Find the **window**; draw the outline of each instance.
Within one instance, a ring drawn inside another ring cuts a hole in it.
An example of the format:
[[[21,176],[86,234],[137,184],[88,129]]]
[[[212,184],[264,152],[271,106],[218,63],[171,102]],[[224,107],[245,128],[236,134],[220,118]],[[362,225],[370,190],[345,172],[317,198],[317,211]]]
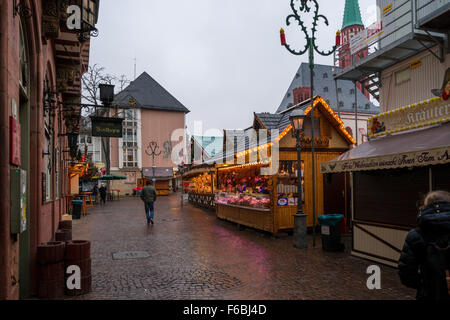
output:
[[[44,166],[43,170],[44,174],[42,176],[43,180],[43,191],[42,198],[44,203],[52,200],[53,174],[53,160],[54,154],[53,131],[53,127],[52,118],[50,114],[52,112],[47,108],[44,112],[44,147],[43,151],[44,159]],[[50,90],[49,85],[49,80],[47,75],[46,77],[44,87],[44,94]]]
[[[328,78],[328,74],[326,73],[324,73],[323,76],[324,79],[327,79]]]
[[[370,104],[366,104],[365,107],[366,110],[369,110],[370,108]]]
[[[86,136],[86,139],[88,144],[92,144],[92,137],[90,136]]]
[[[19,83],[21,87],[22,90],[26,92],[27,91],[28,83],[29,70],[28,63],[28,59],[26,43],[25,35],[23,31],[22,24],[22,23],[19,24],[20,30],[19,48],[20,66]]]
[[[304,136],[307,137],[311,137],[312,135],[312,119],[309,117],[304,120]],[[314,137],[319,137],[321,136],[320,123],[320,119],[315,118],[314,121]]]
[[[356,107],[356,103],[352,103],[352,108],[355,109]]]
[[[342,93],[342,88],[338,88],[338,93]]]
[[[122,156],[123,162],[123,168],[134,168],[138,167],[138,150],[137,133],[138,129],[137,116],[137,110],[135,109],[125,110],[125,119],[123,123],[123,146],[122,144],[123,152]]]
[[[85,135],[80,135],[79,139],[80,137],[80,144],[85,144]]]
[[[324,92],[329,92],[329,88],[327,87],[325,87],[324,90]]]
[[[350,94],[353,95],[355,94],[355,89],[350,89]]]
[[[411,78],[411,71],[409,67],[405,69],[395,73],[395,79],[396,85],[399,85],[410,80]]]
[[[339,107],[344,107],[344,102],[342,101],[339,102]]]

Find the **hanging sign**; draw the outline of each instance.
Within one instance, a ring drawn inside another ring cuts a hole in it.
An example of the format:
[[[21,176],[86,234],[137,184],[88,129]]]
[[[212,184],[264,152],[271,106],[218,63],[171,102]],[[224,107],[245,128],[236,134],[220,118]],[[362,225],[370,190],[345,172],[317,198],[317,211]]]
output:
[[[378,137],[385,135],[433,125],[450,121],[450,100],[446,101],[441,98],[437,97],[429,100],[410,105],[405,107],[380,114],[369,119],[368,124],[368,132],[369,138]]]
[[[116,118],[94,117],[90,117],[92,124],[92,137],[103,137],[122,138],[123,134],[123,118]]]
[[[12,165],[19,166],[21,165],[21,129],[19,121],[14,118],[15,117],[10,117],[10,162]]]

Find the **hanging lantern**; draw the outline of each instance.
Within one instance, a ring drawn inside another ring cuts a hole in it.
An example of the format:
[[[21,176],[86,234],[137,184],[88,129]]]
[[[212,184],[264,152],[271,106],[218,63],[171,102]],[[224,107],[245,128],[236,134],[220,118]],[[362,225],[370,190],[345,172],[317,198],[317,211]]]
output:
[[[338,48],[341,44],[341,33],[339,29],[336,34],[336,45]]]
[[[286,45],[286,40],[285,33],[283,28],[281,28],[280,33],[281,45],[284,46]]]

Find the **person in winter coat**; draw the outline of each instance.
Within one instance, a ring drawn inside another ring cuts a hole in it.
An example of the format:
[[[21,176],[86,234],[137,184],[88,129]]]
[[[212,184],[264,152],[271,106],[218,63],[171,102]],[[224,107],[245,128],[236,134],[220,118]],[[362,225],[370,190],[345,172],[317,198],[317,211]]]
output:
[[[448,273],[450,263],[450,193],[443,191],[435,191],[427,195],[425,199],[424,205],[418,218],[418,227],[410,232],[407,236],[398,266],[400,279],[403,285],[417,290],[417,300],[449,300],[449,289],[446,277]]]
[[[156,201],[157,195],[155,187],[153,185],[153,181],[147,181],[146,185],[142,190],[141,194],[141,198],[145,205],[145,209],[147,220],[147,225],[154,224],[154,202]]]

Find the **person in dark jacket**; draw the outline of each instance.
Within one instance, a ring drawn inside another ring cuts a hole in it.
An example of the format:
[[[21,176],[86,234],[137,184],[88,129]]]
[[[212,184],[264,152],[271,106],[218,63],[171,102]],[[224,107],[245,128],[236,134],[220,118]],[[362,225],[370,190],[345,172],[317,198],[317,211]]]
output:
[[[145,205],[145,209],[147,220],[147,225],[154,224],[154,202],[156,201],[157,195],[155,187],[153,187],[153,181],[147,181],[146,185],[142,190],[141,194],[141,198]]]
[[[401,282],[406,286],[417,290],[417,300],[449,300],[449,290],[446,278],[446,273],[449,269],[450,251],[450,193],[443,191],[435,191],[427,195],[424,202],[424,206],[421,210],[418,220],[418,227],[410,232],[407,236],[398,266]]]
[[[99,192],[101,200],[101,204],[105,205],[106,203],[106,201],[107,189],[105,185],[102,185],[99,190]]]

